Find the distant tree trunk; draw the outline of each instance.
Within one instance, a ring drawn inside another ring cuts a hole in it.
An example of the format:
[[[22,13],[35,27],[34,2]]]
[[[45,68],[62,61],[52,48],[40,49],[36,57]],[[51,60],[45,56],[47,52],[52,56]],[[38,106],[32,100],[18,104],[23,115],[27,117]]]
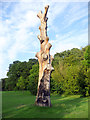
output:
[[[47,41],[49,41],[49,37],[47,35],[47,22],[48,18],[46,17],[49,6],[48,4],[45,8],[45,10],[44,15],[41,10],[37,15],[37,18],[38,16],[41,22],[41,25],[39,27],[40,33],[41,34],[37,36],[40,41],[40,44],[41,48],[40,52],[37,52],[36,55],[37,59],[38,57],[39,65],[39,79],[38,83],[37,94],[35,104],[39,106],[51,106],[50,95],[50,76],[51,72],[54,68],[51,65],[51,61],[52,63],[53,58],[50,54],[50,48],[53,46]]]

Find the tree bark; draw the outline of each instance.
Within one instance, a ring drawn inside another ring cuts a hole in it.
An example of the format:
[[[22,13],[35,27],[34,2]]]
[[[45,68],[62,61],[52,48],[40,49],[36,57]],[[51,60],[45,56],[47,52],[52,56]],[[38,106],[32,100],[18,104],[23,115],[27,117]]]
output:
[[[40,33],[41,34],[37,36],[40,41],[40,47],[41,47],[40,51],[36,53],[36,57],[38,58],[39,64],[39,78],[38,83],[37,94],[35,104],[39,106],[49,106],[49,107],[51,106],[50,95],[50,76],[51,72],[54,68],[52,67],[51,63],[53,59],[53,58],[50,54],[50,48],[53,46],[47,41],[49,41],[49,37],[47,35],[47,22],[48,18],[46,17],[48,10],[49,6],[48,4],[45,8],[45,10],[44,15],[41,10],[37,15],[37,18],[38,16],[41,22],[41,25],[39,27]]]

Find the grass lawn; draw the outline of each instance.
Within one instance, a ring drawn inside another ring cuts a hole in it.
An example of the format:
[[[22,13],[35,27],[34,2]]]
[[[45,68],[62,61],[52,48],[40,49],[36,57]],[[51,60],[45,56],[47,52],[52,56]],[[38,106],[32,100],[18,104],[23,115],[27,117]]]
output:
[[[29,91],[23,91],[25,92],[19,91],[3,91],[2,94],[2,108],[3,118],[88,118],[88,98],[80,98],[80,96],[79,95],[75,95],[66,97],[57,95],[52,95],[51,98],[52,107],[39,107],[34,105],[35,100],[35,96],[31,95]]]

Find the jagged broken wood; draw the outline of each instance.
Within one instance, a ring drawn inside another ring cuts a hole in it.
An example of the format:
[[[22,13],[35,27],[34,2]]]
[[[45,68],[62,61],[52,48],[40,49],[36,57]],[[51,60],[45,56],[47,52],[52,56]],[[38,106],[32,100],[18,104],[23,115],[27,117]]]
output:
[[[37,52],[36,55],[37,59],[38,57],[39,65],[39,79],[38,83],[37,94],[35,104],[39,106],[51,106],[50,95],[50,75],[52,70],[54,70],[54,69],[51,64],[51,63],[53,59],[53,58],[50,54],[50,48],[53,46],[47,41],[49,41],[49,37],[47,35],[47,22],[48,18],[46,17],[47,15],[48,10],[49,6],[48,4],[45,8],[45,10],[44,15],[41,10],[37,15],[37,18],[38,16],[41,22],[41,25],[39,27],[40,33],[41,34],[37,36],[40,41],[40,45],[41,47],[40,52]]]

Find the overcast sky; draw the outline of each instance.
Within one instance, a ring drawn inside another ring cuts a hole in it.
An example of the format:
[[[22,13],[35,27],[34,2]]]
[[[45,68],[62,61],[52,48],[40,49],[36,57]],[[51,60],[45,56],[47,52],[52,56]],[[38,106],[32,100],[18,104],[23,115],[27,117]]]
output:
[[[47,13],[48,21],[48,30],[49,42],[52,44],[51,53],[53,55],[58,52],[62,52],[62,51],[74,48],[79,48],[84,47],[89,44],[88,43],[88,1],[84,2],[85,0],[82,2],[55,2],[48,0],[50,1],[43,2],[43,0],[36,2],[28,1],[30,2],[21,1],[17,2],[4,2],[6,1],[0,2],[0,78],[6,77],[6,73],[10,64],[17,60],[23,61],[27,61],[31,58],[35,58],[35,54],[40,50],[40,44],[37,35],[40,34],[38,28],[40,24],[40,21],[38,17],[37,18],[37,14],[41,9],[43,13],[44,12],[44,8],[48,3],[49,7],[48,14]]]

